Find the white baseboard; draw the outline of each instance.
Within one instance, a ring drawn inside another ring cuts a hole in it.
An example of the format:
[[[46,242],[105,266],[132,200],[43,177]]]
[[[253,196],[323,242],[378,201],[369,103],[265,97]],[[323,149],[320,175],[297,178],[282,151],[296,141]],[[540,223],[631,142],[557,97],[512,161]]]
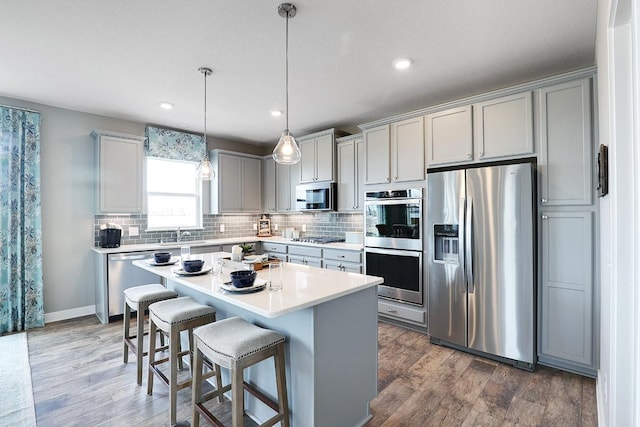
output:
[[[72,309],[49,313],[45,313],[45,323],[46,323],[64,320],[95,314],[95,305],[89,305],[91,306],[80,307]]]

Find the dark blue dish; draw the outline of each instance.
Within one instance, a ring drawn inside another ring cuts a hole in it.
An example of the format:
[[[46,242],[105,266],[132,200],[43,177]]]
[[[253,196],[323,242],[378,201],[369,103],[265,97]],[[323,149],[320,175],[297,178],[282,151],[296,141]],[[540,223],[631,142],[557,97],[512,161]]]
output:
[[[230,277],[233,285],[237,288],[244,288],[251,287],[254,283],[257,274],[255,271],[245,270],[235,271],[230,273]]]
[[[167,263],[170,261],[172,254],[168,252],[158,252],[154,253],[154,259],[156,263]]]
[[[204,260],[186,260],[182,262],[183,269],[185,272],[192,273],[198,272],[202,270],[204,264]]]

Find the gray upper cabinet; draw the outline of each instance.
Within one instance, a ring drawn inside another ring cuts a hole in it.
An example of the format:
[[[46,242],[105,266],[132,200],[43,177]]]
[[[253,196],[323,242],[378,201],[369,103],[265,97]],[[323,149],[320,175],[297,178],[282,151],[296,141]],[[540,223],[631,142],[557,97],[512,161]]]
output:
[[[375,184],[421,180],[425,178],[424,157],[424,138],[423,117],[419,117],[400,121],[390,124],[367,129],[363,133],[365,157],[365,184]]]
[[[299,181],[300,168],[301,162],[294,165],[289,165],[275,164],[276,188],[276,212],[287,213],[295,212],[295,188]]]
[[[275,161],[271,155],[262,158],[262,211],[265,213],[276,213],[276,165]]]
[[[591,205],[593,192],[592,175],[592,151],[590,79],[582,79],[539,89],[540,109],[539,131],[540,139],[540,189],[541,205],[546,206],[575,205]]]
[[[427,166],[434,166],[453,163],[467,162],[473,159],[472,111],[472,106],[468,105],[462,107],[454,108],[430,114],[425,116],[426,151],[427,155],[426,161]]]
[[[403,182],[408,181],[421,180],[425,178],[424,155],[424,149],[425,145],[424,136],[424,118],[421,116],[393,123],[390,125],[391,147],[391,176],[392,182]]]
[[[582,367],[588,370],[594,368],[593,330],[593,227],[592,212],[543,212],[542,217],[542,253],[540,358],[540,363],[548,363],[550,358],[553,365],[566,363],[579,364],[574,369],[578,370]]]
[[[106,131],[96,130],[91,134],[97,145],[96,149],[97,183],[98,187],[96,209],[98,213],[139,213],[143,212],[144,176],[144,137],[129,135]]]
[[[365,153],[365,184],[369,184],[390,183],[390,125],[384,125],[365,130],[363,134]]]
[[[212,213],[241,213],[245,212],[259,213],[261,209],[261,161],[259,157],[236,153],[224,152],[215,149],[211,154],[211,158],[216,174],[211,185],[211,199]]]
[[[331,129],[320,134],[307,135],[298,139],[302,157],[300,163],[300,183],[307,183],[321,181],[334,181],[334,130]]]
[[[364,146],[361,134],[358,134],[338,139],[337,146],[337,210],[341,212],[348,212],[361,211],[363,208],[364,196],[363,184],[364,176]]]
[[[525,92],[474,104],[475,148],[475,160],[481,160],[530,154],[534,153],[533,131],[532,98],[531,91]]]

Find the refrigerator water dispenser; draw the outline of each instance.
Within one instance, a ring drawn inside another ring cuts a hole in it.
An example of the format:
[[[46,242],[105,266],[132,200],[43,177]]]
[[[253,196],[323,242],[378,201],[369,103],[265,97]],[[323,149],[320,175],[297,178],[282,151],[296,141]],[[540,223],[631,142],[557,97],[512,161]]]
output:
[[[434,224],[434,242],[435,254],[434,261],[438,261],[446,263],[458,263],[459,258],[458,254],[459,250],[458,225],[444,224]]]

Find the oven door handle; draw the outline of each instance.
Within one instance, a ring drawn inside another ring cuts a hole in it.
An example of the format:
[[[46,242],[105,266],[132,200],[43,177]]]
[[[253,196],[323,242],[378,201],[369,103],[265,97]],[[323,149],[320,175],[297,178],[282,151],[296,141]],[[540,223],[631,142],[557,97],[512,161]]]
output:
[[[373,205],[371,206],[380,205],[399,205],[418,204],[422,205],[422,199],[370,199],[365,201],[365,205]]]
[[[422,251],[408,250],[384,249],[379,248],[365,247],[364,251],[366,252],[382,254],[391,255],[409,256],[421,258],[422,256]]]

